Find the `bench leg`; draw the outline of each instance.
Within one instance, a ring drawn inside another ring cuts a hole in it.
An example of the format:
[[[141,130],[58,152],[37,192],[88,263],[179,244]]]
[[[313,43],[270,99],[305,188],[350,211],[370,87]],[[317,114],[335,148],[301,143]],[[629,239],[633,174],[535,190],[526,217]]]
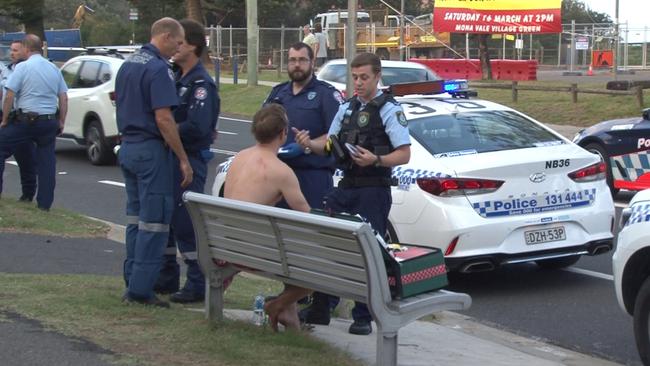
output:
[[[377,346],[376,355],[377,359],[376,362],[377,366],[397,366],[397,356],[398,336],[398,332],[382,332],[381,329],[378,329],[377,342]]]
[[[206,278],[207,280],[205,284],[206,288],[205,295],[205,309],[206,317],[210,323],[221,322],[223,319],[224,292],[222,271],[211,271]]]

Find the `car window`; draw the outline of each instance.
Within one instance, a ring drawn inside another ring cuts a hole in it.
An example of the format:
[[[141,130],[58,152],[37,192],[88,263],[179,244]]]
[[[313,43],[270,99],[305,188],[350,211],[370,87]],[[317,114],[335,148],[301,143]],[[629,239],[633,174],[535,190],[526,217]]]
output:
[[[413,19],[413,22],[418,25],[428,25],[432,24],[432,15],[430,14],[424,14],[426,15],[421,15]]]
[[[61,74],[63,74],[63,79],[68,87],[69,88],[78,88],[77,84],[77,74],[81,65],[81,61],[77,61],[67,65],[61,70]]]
[[[382,67],[382,85],[391,85],[397,83],[431,80],[439,80],[440,78],[438,75],[429,70],[425,69],[403,68],[393,67]]]
[[[100,85],[107,82],[111,80],[111,76],[112,76],[110,68],[108,64],[102,63],[101,62],[101,66],[99,72],[98,78],[97,85]]]
[[[101,66],[101,62],[91,61],[85,61],[83,64],[79,73],[78,88],[90,88],[99,85],[97,78],[99,70]]]
[[[525,117],[512,111],[482,111],[460,113],[453,115],[439,115],[414,119],[409,121],[409,128],[411,135],[433,155],[452,152],[470,151],[481,152],[497,151],[526,148],[565,143],[561,139]]]
[[[339,64],[335,65],[329,65],[325,66],[319,75],[319,79],[332,82],[346,83],[347,70],[347,66],[343,64]]]

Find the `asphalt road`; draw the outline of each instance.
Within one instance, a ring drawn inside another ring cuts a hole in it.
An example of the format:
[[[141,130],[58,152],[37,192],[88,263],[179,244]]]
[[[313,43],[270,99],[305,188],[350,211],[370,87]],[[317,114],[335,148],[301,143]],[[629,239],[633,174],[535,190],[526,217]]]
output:
[[[570,349],[630,365],[641,365],[634,344],[631,318],[622,312],[616,302],[612,280],[611,253],[594,257],[585,257],[568,270],[542,270],[532,264],[515,265],[486,273],[462,275],[453,275],[451,289],[469,293],[473,299],[472,308],[465,313],[480,322],[526,336],[537,338]],[[125,193],[122,185],[123,179],[117,166],[95,167],[87,161],[83,149],[62,142],[57,148],[57,186],[54,205],[123,225],[125,224]],[[215,146],[220,152],[211,163],[206,191],[210,191],[218,163],[242,148],[253,144],[249,122],[230,118],[221,118],[219,126],[220,134]],[[5,170],[4,196],[19,196],[18,169],[9,163]],[[624,192],[617,197],[617,211],[626,205],[632,195]]]

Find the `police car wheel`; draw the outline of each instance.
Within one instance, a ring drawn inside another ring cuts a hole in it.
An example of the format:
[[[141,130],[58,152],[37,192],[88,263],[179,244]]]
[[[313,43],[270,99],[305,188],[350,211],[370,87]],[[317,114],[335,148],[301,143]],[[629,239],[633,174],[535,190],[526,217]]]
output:
[[[599,156],[601,160],[605,162],[606,166],[606,180],[609,187],[611,193],[614,198],[619,191],[619,189],[614,188],[613,179],[611,168],[609,161],[609,156],[602,145],[595,143],[591,143],[584,146],[584,149],[590,152]]]
[[[93,119],[88,125],[85,132],[85,138],[87,147],[86,150],[88,158],[93,165],[104,165],[112,162],[115,156],[105,139],[102,127],[99,121]]]
[[[567,267],[572,265],[576,263],[580,259],[581,255],[574,255],[576,256],[571,256],[556,258],[534,261],[538,266],[544,269],[559,269]]]
[[[634,331],[637,348],[640,357],[644,365],[650,365],[650,285],[650,278],[647,278],[644,282],[639,291],[636,298],[634,308]]]

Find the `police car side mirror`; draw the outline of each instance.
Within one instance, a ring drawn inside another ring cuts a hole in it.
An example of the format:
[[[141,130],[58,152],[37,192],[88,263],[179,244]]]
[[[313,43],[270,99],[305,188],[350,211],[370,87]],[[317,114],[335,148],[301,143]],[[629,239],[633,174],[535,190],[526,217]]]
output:
[[[618,224],[619,230],[622,230],[625,226],[627,222],[631,216],[632,212],[632,209],[628,207],[622,210],[621,215],[619,219],[619,226]]]
[[[650,120],[650,108],[647,108],[642,111],[642,115],[643,119],[648,120]]]

